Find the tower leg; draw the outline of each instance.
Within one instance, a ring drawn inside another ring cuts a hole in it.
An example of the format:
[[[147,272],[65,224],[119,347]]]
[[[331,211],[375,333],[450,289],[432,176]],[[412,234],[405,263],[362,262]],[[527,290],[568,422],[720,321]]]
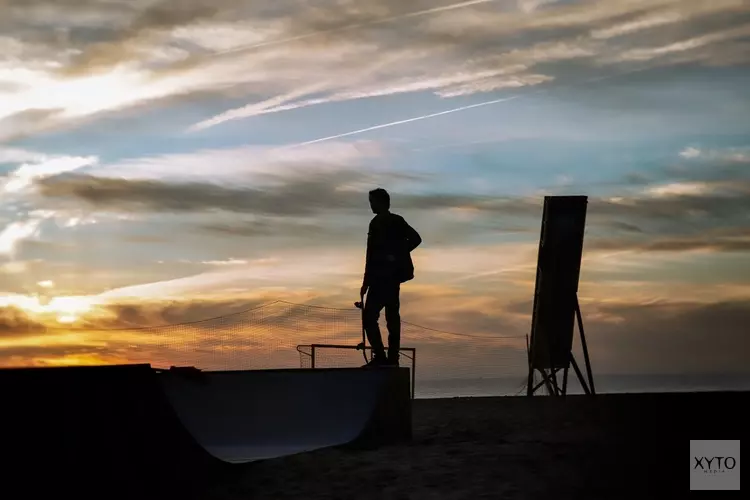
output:
[[[526,336],[527,352],[527,358],[529,370],[528,374],[527,387],[527,396],[532,396],[534,391],[534,382],[533,377],[534,369],[532,365],[532,361],[528,335]]]
[[[570,361],[574,369],[584,391],[586,395],[590,395],[591,393],[581,372],[571,352]]]
[[[595,395],[595,390],[593,376],[584,331],[582,318],[578,298],[576,293],[575,306],[576,316],[580,335],[585,365],[587,373],[589,385],[591,389],[591,393]]]

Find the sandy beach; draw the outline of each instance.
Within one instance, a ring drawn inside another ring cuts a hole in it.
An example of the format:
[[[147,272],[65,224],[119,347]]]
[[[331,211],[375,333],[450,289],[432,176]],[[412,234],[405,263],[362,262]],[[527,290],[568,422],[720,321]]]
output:
[[[745,436],[750,392],[715,393],[625,394],[558,398],[540,397],[464,398],[413,401],[414,439],[409,444],[370,450],[327,449],[238,467],[225,477],[216,478],[199,498],[220,500],[253,499],[327,499],[380,498],[395,499],[556,498],[684,498],[690,494],[687,463],[690,439],[741,439]]]

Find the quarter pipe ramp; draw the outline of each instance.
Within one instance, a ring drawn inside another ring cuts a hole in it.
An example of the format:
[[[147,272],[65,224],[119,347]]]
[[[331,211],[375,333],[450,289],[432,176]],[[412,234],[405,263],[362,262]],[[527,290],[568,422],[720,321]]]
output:
[[[411,437],[411,408],[408,369],[312,369],[224,372],[202,372],[186,370],[154,370],[149,364],[66,368],[0,369],[1,408],[0,413],[0,443],[4,492],[19,488],[24,497],[35,497],[44,492],[72,492],[79,498],[87,493],[101,498],[135,494],[150,497],[182,495],[181,489],[191,490],[202,479],[233,465],[328,447],[346,445],[370,445],[407,440]]]
[[[302,369],[235,372],[201,372],[193,376],[167,372],[160,374],[160,384],[171,405],[190,434],[212,456],[226,462],[239,463],[277,457],[321,448],[368,441],[377,443],[409,439],[411,427],[408,370],[318,369]]]

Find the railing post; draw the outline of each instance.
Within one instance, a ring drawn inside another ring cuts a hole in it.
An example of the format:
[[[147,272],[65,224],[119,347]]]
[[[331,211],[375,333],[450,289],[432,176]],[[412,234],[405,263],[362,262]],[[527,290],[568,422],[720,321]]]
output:
[[[313,345],[311,347],[311,368],[314,369],[316,368],[316,347],[317,346]]]
[[[416,347],[412,352],[412,374],[411,372],[412,380],[412,395],[411,393],[412,399],[415,399],[415,384],[416,376],[415,378],[416,362]]]

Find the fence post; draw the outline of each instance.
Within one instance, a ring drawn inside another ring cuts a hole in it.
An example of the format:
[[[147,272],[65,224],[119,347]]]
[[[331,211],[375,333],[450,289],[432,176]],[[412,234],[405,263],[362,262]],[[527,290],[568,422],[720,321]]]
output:
[[[313,345],[311,347],[311,368],[314,369],[316,368],[316,347],[317,346]]]

